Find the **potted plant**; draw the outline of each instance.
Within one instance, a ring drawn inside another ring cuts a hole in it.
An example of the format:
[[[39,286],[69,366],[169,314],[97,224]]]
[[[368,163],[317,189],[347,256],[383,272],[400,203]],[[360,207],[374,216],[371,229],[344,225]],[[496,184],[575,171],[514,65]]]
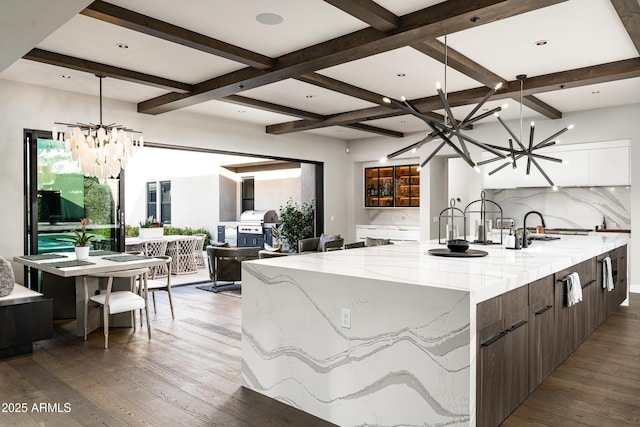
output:
[[[74,243],[74,247],[76,255],[76,259],[79,260],[87,259],[89,256],[90,242],[95,240],[95,236],[87,234],[86,228],[89,222],[88,218],[81,218],[81,231],[73,230],[76,236],[70,240]]]
[[[150,216],[143,221],[138,222],[140,226],[139,235],[140,238],[158,238],[164,236],[164,226],[161,222],[157,221],[154,217]]]
[[[305,202],[299,205],[290,198],[285,205],[280,207],[279,213],[280,227],[280,237],[288,244],[289,252],[297,252],[299,240],[313,236],[314,206],[313,202]]]

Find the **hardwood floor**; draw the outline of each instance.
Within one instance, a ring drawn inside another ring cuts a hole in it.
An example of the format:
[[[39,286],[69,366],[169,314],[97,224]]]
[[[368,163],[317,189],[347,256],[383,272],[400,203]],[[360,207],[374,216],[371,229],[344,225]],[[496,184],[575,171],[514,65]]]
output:
[[[91,334],[86,342],[71,335],[73,322],[56,322],[53,339],[35,343],[33,354],[0,360],[0,425],[28,426],[32,425],[75,426],[107,425],[112,426],[136,425],[213,426],[329,426],[333,425],[288,406],[241,387],[241,299],[199,290],[192,285],[173,288],[176,319],[172,321],[166,295],[158,293],[158,315],[152,315],[152,340],[147,340],[146,329],[115,328],[110,330],[109,349],[105,351],[102,328]]]
[[[36,343],[33,354],[0,360],[0,424],[21,426],[40,425],[58,426],[127,425],[225,426],[331,426],[326,422],[241,387],[241,299],[230,296],[218,295],[187,286],[173,288],[177,319],[172,321],[165,294],[158,295],[158,315],[152,315],[152,339],[148,342],[145,327],[136,331],[126,328],[111,329],[110,348],[104,351],[102,329],[92,333],[86,342],[71,335],[72,322],[57,322],[53,339]],[[631,307],[621,307],[505,421],[504,426],[619,426],[640,425],[640,294],[632,294]]]
[[[629,307],[621,307],[598,328],[505,422],[502,426],[589,426],[606,427],[640,425],[640,294],[631,294],[631,302]]]

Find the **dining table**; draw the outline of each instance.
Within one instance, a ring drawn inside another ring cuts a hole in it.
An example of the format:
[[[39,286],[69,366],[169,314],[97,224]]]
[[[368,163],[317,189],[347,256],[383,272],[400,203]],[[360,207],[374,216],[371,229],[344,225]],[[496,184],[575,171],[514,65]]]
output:
[[[146,256],[102,250],[90,251],[88,259],[78,260],[74,252],[60,252],[15,256],[12,261],[40,271],[40,291],[45,297],[53,300],[53,319],[75,319],[75,336],[83,336],[85,325],[84,316],[85,294],[85,281],[86,279],[88,297],[106,289],[107,279],[91,276],[97,273],[105,273],[147,267],[151,268],[165,263],[164,259]],[[101,327],[102,321],[101,311],[99,307],[90,306],[87,321],[87,331],[91,332]],[[111,316],[110,326],[121,327],[132,327],[131,315],[127,312]],[[114,290],[130,290],[130,283],[127,279],[114,281]]]

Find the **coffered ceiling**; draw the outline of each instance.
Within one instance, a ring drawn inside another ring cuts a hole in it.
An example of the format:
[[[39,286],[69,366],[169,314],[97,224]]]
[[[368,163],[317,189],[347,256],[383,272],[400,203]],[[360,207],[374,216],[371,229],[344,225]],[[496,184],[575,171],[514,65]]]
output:
[[[640,4],[638,0],[351,0],[119,0],[102,1],[64,0],[55,3],[48,0],[0,0],[1,14],[0,78],[82,93],[99,94],[96,74],[108,76],[103,85],[104,97],[136,103],[140,113],[158,115],[184,110],[264,125],[267,133],[312,132],[345,140],[379,135],[399,136],[426,129],[423,122],[383,103],[382,96],[410,99],[422,113],[431,113],[436,120],[444,111],[434,88],[437,81],[444,85],[455,117],[463,118],[496,83],[503,82],[503,88],[484,105],[487,110],[507,102],[511,106],[501,114],[506,120],[520,117],[520,84],[515,75],[527,74],[523,84],[523,116],[557,118],[569,112],[640,102]]]

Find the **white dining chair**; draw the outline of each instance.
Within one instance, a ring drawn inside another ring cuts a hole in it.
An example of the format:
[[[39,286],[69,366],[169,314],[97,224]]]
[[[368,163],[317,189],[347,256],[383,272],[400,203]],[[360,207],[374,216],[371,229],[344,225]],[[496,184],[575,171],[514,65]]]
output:
[[[103,311],[103,324],[105,343],[105,349],[108,349],[109,323],[109,315],[130,311],[132,316],[132,323],[135,331],[136,328],[135,311],[144,308],[146,313],[148,337],[151,338],[151,330],[150,326],[147,299],[148,290],[147,285],[147,276],[149,269],[145,268],[117,271],[102,273],[97,273],[84,277],[85,308],[84,313],[84,339],[86,342],[87,336],[88,309],[90,301],[100,305]],[[89,296],[87,282],[88,277],[103,278],[108,278],[106,291],[97,295]],[[129,290],[121,291],[112,291],[114,278],[129,278],[130,282],[130,286]],[[141,290],[141,294],[134,292],[138,280],[142,285]]]
[[[158,269],[151,270],[151,278],[147,282],[148,293],[152,294],[154,313],[157,313],[156,301],[156,297],[155,295],[156,291],[166,291],[167,293],[171,311],[172,318],[175,319],[174,313],[174,309],[171,290],[171,273],[172,257],[164,255],[162,256],[155,256],[155,258],[165,259],[165,262],[162,266],[166,272],[164,278],[158,280],[156,272]],[[142,291],[142,286],[138,288]]]

